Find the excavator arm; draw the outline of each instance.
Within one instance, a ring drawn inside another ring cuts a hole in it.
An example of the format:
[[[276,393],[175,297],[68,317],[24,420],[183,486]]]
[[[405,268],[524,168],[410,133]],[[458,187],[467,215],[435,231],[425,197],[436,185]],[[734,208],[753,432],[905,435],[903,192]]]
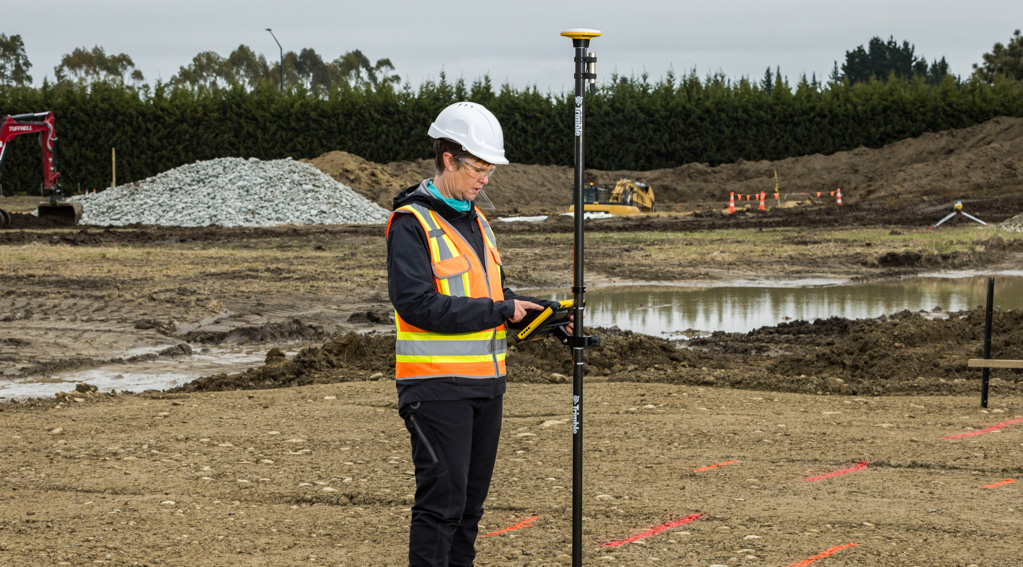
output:
[[[56,157],[56,145],[57,139],[54,122],[54,116],[52,112],[25,114],[5,117],[0,127],[0,168],[2,168],[3,158],[9,142],[14,138],[20,135],[38,133],[40,137],[40,144],[42,148],[44,189],[49,190],[59,185],[60,174],[57,170]]]
[[[2,176],[4,158],[11,140],[18,136],[28,134],[38,134],[42,152],[43,168],[43,187],[45,194],[49,196],[49,205],[40,205],[39,214],[66,217],[76,222],[80,215],[80,207],[74,207],[66,203],[61,203],[64,197],[60,184],[60,174],[57,168],[57,139],[53,112],[34,113],[6,116],[0,124],[0,176]],[[8,223],[10,218],[8,213],[0,211],[0,227]]]
[[[630,206],[636,207],[643,212],[651,212],[655,210],[655,204],[653,190],[645,183],[634,181],[624,177],[617,182],[611,196],[611,201],[618,202]]]

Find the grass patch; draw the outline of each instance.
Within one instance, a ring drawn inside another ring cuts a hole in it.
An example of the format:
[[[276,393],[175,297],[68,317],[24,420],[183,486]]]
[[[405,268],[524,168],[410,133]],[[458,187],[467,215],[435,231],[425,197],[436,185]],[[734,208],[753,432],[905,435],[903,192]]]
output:
[[[221,301],[266,293],[287,294],[295,289],[296,284],[313,285],[322,293],[350,293],[356,285],[334,277],[340,271],[359,273],[367,281],[386,280],[386,271],[383,242],[376,253],[354,254],[348,255],[305,247],[261,246],[253,248],[241,246],[220,246],[213,248],[201,248],[192,243],[143,248],[116,246],[93,247],[37,244],[0,247],[0,269],[8,273],[17,274],[22,281],[61,279],[80,281],[94,280],[98,286],[108,285],[101,282],[118,282],[122,286],[150,286],[156,283],[160,288],[192,290],[199,294],[216,296]]]

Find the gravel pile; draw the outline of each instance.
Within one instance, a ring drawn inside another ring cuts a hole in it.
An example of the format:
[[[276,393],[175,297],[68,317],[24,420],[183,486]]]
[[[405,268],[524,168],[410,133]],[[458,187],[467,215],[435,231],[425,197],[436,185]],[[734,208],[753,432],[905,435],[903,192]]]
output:
[[[1012,232],[1023,232],[1023,213],[1022,213],[1002,222],[1000,225],[1004,230]]]
[[[137,223],[146,225],[247,227],[283,225],[338,224],[374,224],[386,222],[389,212],[336,181],[309,164],[288,159],[263,161],[253,158],[221,158],[184,165],[144,180],[72,198],[83,203],[82,225],[119,226]]]

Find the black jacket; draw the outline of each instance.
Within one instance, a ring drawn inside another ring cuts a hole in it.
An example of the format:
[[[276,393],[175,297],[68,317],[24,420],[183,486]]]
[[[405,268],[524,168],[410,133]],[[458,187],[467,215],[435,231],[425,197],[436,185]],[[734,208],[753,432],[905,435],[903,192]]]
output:
[[[388,288],[391,302],[404,320],[417,327],[439,333],[473,332],[497,327],[514,314],[514,299],[528,300],[546,306],[553,302],[516,294],[504,286],[504,271],[500,274],[505,300],[497,302],[487,298],[450,297],[435,291],[427,237],[418,220],[412,215],[396,215],[391,224],[387,242]],[[463,399],[477,397],[492,397],[504,393],[504,377],[484,380],[453,377],[398,381],[399,405],[416,401]],[[484,238],[480,231],[474,204],[467,212],[457,211],[432,195],[426,186],[430,179],[407,188],[395,195],[393,209],[415,202],[435,211],[464,236],[480,258],[485,258]]]

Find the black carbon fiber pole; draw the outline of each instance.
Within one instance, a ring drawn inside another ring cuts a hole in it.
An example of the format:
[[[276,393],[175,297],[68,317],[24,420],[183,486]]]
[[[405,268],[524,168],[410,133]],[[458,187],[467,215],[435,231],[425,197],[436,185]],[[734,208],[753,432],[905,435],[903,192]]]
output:
[[[587,55],[590,39],[600,35],[600,31],[585,29],[564,30],[560,35],[572,38],[575,51],[574,146],[575,175],[574,182],[574,218],[575,228],[574,271],[574,332],[569,343],[572,349],[573,374],[572,421],[573,426],[572,541],[572,567],[582,567],[582,528],[583,448],[582,439],[584,355],[585,346],[599,344],[599,338],[584,336],[584,307],[585,303],[583,222],[584,216],[583,182],[584,172],[584,125],[585,87],[588,80],[593,84],[595,77],[594,69],[596,58]]]

